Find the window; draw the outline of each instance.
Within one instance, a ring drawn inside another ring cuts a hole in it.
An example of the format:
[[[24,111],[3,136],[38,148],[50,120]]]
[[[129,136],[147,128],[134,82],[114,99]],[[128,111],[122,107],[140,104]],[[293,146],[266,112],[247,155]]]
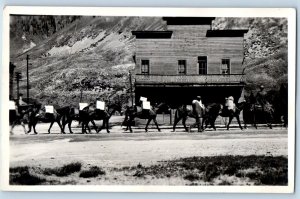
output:
[[[144,74],[149,74],[149,60],[141,60],[141,73]]]
[[[222,59],[221,64],[221,74],[230,74],[230,59]]]
[[[186,74],[186,60],[178,60],[178,73],[181,74]]]
[[[198,64],[199,74],[202,75],[206,75],[207,73],[207,56],[199,56],[198,59]]]

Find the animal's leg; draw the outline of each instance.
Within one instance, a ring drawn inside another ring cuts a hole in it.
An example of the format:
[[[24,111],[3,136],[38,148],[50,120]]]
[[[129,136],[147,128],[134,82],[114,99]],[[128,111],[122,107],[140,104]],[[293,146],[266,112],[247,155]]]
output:
[[[203,128],[202,123],[202,118],[198,118],[198,126],[197,124],[198,128],[198,132],[202,132],[203,130],[202,126]]]
[[[81,121],[82,129],[82,133],[83,135],[86,131],[85,125],[85,121]]]
[[[149,118],[146,124],[145,131],[146,132],[148,132],[148,126],[150,123],[152,119],[151,117],[150,120]]]
[[[14,121],[11,126],[10,133],[10,135],[13,135],[13,129],[15,126],[16,125]]]
[[[255,128],[256,130],[257,128],[256,121],[256,117],[255,116],[256,112],[254,110],[253,115],[253,124]]]
[[[60,122],[60,120],[56,120],[56,121],[58,124],[61,130],[61,133],[64,134],[65,134],[65,133]]]
[[[216,130],[215,123],[216,119],[217,118],[215,118],[211,120],[211,125],[214,130],[215,132]]]
[[[182,123],[186,132],[190,131],[189,130],[186,125],[186,123],[187,117],[183,117],[182,119]]]
[[[101,132],[101,131],[104,127],[104,120],[103,123],[101,127],[100,126],[98,130],[97,133]]]
[[[68,121],[67,122],[67,118],[66,120],[64,115],[62,118],[62,130],[64,133],[65,127],[66,125]]]
[[[35,134],[38,134],[36,130],[37,121],[33,123],[33,129]]]
[[[229,119],[229,121],[227,125],[227,130],[229,130],[229,126],[233,118],[233,116],[230,116]]]
[[[241,125],[240,119],[238,114],[236,117],[238,123],[241,130],[243,130],[243,127]]]
[[[27,133],[26,130],[25,123],[24,125],[23,121],[21,121],[21,124],[24,130],[25,134]]]
[[[153,120],[159,132],[161,131],[158,125],[156,118],[153,119]]]
[[[86,121],[85,124],[85,132],[87,128],[90,134],[91,132],[91,130],[89,126],[89,121]],[[87,132],[86,131],[86,133],[87,133]]]
[[[68,121],[68,125],[69,131],[72,135],[73,133],[73,132],[71,128],[72,120],[72,119]]]
[[[175,132],[176,126],[180,120],[182,118],[177,118],[176,113],[175,115],[173,127],[173,131],[171,132]]]
[[[196,126],[198,126],[198,132],[200,129],[200,118],[198,117],[194,118],[196,119],[196,122],[189,127],[189,132],[191,132],[191,129],[195,127]]]
[[[95,120],[91,120],[91,124],[92,123],[94,128],[97,134],[98,130],[97,132],[97,127],[94,121]]]
[[[105,119],[105,123],[104,121],[102,122],[106,124],[106,126],[107,133],[110,133],[109,128],[109,119]]]
[[[128,124],[129,129],[132,134],[132,130],[131,125],[133,121],[134,120],[130,118]]]
[[[51,121],[51,122],[50,126],[48,130],[48,134],[50,134],[50,131],[54,123],[54,121]]]
[[[29,121],[28,125],[28,129],[27,134],[31,132],[32,125],[30,121]]]

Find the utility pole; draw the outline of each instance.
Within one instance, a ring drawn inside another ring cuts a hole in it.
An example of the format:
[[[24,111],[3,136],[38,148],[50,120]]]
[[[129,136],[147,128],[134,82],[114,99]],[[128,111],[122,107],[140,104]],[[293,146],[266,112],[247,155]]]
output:
[[[130,85],[131,99],[132,107],[134,105],[133,98],[133,93],[132,80],[131,72],[129,70],[129,77]]]
[[[18,101],[20,97],[19,87],[19,83],[22,79],[22,75],[21,72],[15,72],[15,78],[17,82],[17,97]]]
[[[29,55],[26,56],[27,64],[27,102],[25,103],[29,103]]]

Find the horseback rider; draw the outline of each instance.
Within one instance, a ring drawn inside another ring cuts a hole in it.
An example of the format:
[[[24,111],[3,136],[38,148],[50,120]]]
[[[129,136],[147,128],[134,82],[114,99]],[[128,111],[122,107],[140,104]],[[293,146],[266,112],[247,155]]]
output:
[[[260,106],[262,109],[263,110],[264,110],[267,103],[266,98],[266,93],[264,89],[264,86],[262,85],[261,84],[260,89],[256,96],[256,104]]]
[[[203,131],[202,126],[202,118],[204,114],[205,109],[203,104],[202,103],[201,96],[197,96],[192,102],[193,114],[195,115],[196,123],[189,128],[191,128],[196,125],[198,126],[198,132],[202,132]]]
[[[262,111],[262,115],[264,118],[264,119],[269,127],[272,128],[272,122],[274,110],[272,106],[267,100],[267,94],[265,90],[263,85],[261,85],[259,90],[256,96],[256,104],[254,106],[255,110]]]
[[[233,110],[234,111],[236,107],[236,105],[235,105],[233,96],[229,96],[228,98],[225,98],[225,107],[226,111],[232,111]]]

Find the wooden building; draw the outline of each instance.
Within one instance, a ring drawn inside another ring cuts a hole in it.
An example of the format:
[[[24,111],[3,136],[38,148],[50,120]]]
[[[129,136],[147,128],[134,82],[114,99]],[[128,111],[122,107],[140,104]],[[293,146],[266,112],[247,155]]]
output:
[[[197,17],[162,17],[167,24],[167,31],[131,31],[136,38],[136,45],[135,60],[136,64],[135,71],[135,98],[137,102],[141,96],[147,97],[151,102],[159,102],[163,101],[175,106],[182,104],[190,104],[195,97],[201,95],[204,103],[215,102],[224,102],[224,98],[230,96],[234,96],[236,102],[240,97],[244,85],[242,64],[244,55],[243,46],[244,35],[248,30],[211,30],[211,23],[216,18],[210,17],[201,18]]]

